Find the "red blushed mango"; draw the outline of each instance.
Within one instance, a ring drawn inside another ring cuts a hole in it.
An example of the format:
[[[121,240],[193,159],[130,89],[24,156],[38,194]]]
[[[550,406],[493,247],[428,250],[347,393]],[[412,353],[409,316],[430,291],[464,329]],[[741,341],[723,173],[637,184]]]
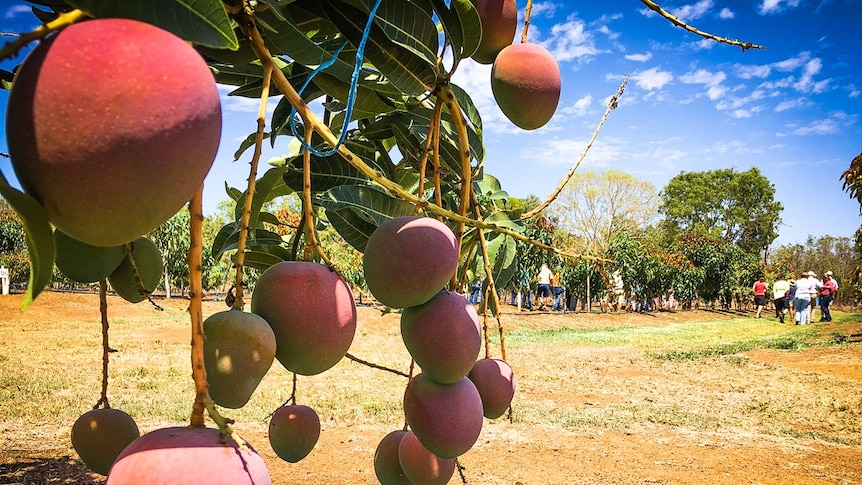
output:
[[[232,309],[213,314],[204,321],[203,325],[206,338],[204,344],[204,359],[210,396],[215,403],[223,407],[235,409],[243,407],[248,401],[271,366],[274,359],[276,348],[275,336],[269,324],[257,314]]]
[[[30,53],[15,76],[7,104],[6,132],[13,170],[25,191],[43,205],[51,222],[71,237],[94,246],[115,246],[129,242],[160,225],[180,209],[199,189],[216,156],[221,134],[221,106],[215,80],[205,61],[189,44],[173,34],[149,24],[127,19],[97,19],[74,24],[45,39]]]
[[[249,444],[241,448],[229,435],[224,443],[220,442],[219,430],[211,428],[172,427],[159,429],[143,435],[125,448],[113,465],[107,483],[113,485],[271,485],[271,479],[262,459]]]
[[[423,304],[436,295],[451,279],[457,268],[459,252],[454,235],[448,226],[433,218],[417,216],[406,216],[392,219],[383,223],[373,232],[366,245],[363,260],[363,266],[366,283],[373,296],[384,305],[394,308],[405,308]]]
[[[273,450],[279,458],[291,463],[296,463],[303,459],[312,451],[318,440],[321,432],[319,417],[312,408],[302,405],[287,405],[280,408],[273,414],[269,426],[269,440]]]
[[[433,454],[442,458],[455,458],[469,450],[478,438],[483,424],[483,412],[481,398],[474,384],[466,377],[452,384],[441,384],[432,380],[424,373],[420,373],[411,380],[404,393],[403,404],[406,420],[421,443]]]
[[[482,26],[482,39],[476,51],[471,57],[476,61],[482,64],[492,64],[500,51],[512,43],[516,33],[518,22],[517,4],[515,0],[471,0],[480,18]]]
[[[519,43],[508,46],[499,53],[493,65],[491,77],[492,92],[497,103],[503,113],[517,126],[526,130],[533,130],[544,126],[552,117],[559,103],[561,88],[561,76],[558,64],[551,54],[544,48],[535,44]]]
[[[425,374],[435,381],[445,384],[453,383],[466,376],[474,365],[481,349],[481,330],[478,316],[472,304],[460,294],[442,291],[429,301],[421,305],[404,309],[401,318],[401,328],[402,338],[408,351]]]
[[[455,466],[455,459],[446,459],[436,456],[422,445],[413,432],[407,431],[401,440],[398,447],[399,463],[410,483],[428,485],[446,485],[454,474]]]
[[[276,358],[287,370],[303,375],[314,375],[329,369],[344,357],[352,342],[356,328],[356,309],[352,293],[348,285],[334,271],[323,265],[309,262],[285,261],[271,266],[259,277],[252,295],[251,310],[269,323],[276,337]]]
[[[374,461],[375,474],[381,485],[411,485],[411,481],[405,474],[401,466],[399,459],[399,446],[403,437],[409,432],[398,430],[389,433],[382,439],[375,450]]]
[[[108,474],[115,460],[128,445],[140,436],[139,430],[134,420],[126,413],[117,409],[103,408],[89,411],[80,416],[73,425],[71,433],[71,441],[74,448],[83,462],[94,472],[104,475]]]
[[[515,394],[515,378],[511,367],[504,361],[497,359],[480,359],[474,365],[468,376],[477,388],[482,400],[484,416],[490,419],[499,418],[509,407]]]

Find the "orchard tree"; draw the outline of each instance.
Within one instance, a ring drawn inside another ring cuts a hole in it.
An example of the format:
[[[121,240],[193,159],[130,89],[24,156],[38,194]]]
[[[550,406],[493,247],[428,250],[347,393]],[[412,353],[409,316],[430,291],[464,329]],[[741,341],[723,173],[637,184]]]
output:
[[[782,204],[775,200],[775,186],[755,167],[743,172],[738,172],[734,169],[722,169],[700,172],[683,172],[671,179],[661,193],[661,212],[664,217],[663,224],[668,234],[674,238],[684,233],[704,234],[737,244],[747,252],[758,255],[764,252],[777,237],[777,230],[781,220]]]
[[[0,198],[0,265],[10,270],[10,284],[22,287],[27,283],[30,271],[25,238],[25,231],[20,219],[15,211],[11,209],[5,199]]]
[[[166,298],[171,299],[171,288],[186,289],[189,275],[187,257],[190,241],[188,229],[189,225],[189,215],[187,211],[180,211],[150,233],[149,235],[161,252],[164,268],[163,282],[165,287]]]
[[[843,188],[849,195],[860,203],[860,214],[862,214],[862,153],[853,158],[848,169],[840,176],[843,181]],[[862,225],[855,233],[855,247],[856,253],[854,259],[856,266],[852,277],[849,281],[854,287],[855,299],[858,301],[862,292]],[[839,292],[839,298],[843,296]]]
[[[10,58],[30,42],[39,42],[16,72],[8,101],[6,128],[12,166],[25,191],[16,191],[0,176],[0,191],[25,223],[31,266],[26,308],[50,281],[56,254],[52,228],[61,229],[95,263],[121,250],[122,261],[99,280],[103,331],[103,384],[100,399],[73,429],[72,441],[79,455],[96,471],[113,462],[108,483],[155,482],[168,475],[173,483],[271,483],[264,463],[217,407],[243,406],[274,359],[296,376],[322,373],[347,355],[356,327],[356,308],[349,286],[336,270],[321,233],[329,228],[363,256],[364,277],[374,298],[402,311],[404,345],[424,372],[412,377],[412,361],[395,370],[371,365],[406,378],[403,413],[410,430],[396,448],[398,457],[377,453],[395,468],[377,477],[426,476],[420,464],[445,462],[448,475],[454,471],[454,461],[477,441],[483,420],[509,407],[514,390],[495,290],[481,326],[472,305],[455,292],[478,254],[490,289],[513,273],[516,243],[575,261],[606,263],[598,257],[553,247],[540,215],[557,194],[527,213],[504,205],[502,187],[487,191],[473,183],[487,175],[482,119],[469,94],[450,80],[466,59],[494,63],[491,83],[498,106],[513,124],[528,131],[542,126],[554,115],[560,96],[561,72],[551,53],[528,39],[532,2],[528,2],[520,42],[515,42],[518,14],[513,0],[505,0],[505,22],[493,2],[461,0],[305,0],[287,1],[103,2],[91,0],[40,0],[32,13],[46,24],[0,49],[0,59]],[[125,299],[142,301],[164,271],[158,247],[143,237],[167,221],[187,202],[189,233],[188,261],[194,395],[188,427],[163,428],[137,438],[137,428],[125,414],[108,406],[108,312],[105,278],[117,289],[122,275]],[[222,116],[217,84],[234,87],[230,95],[256,99],[260,116],[234,157],[250,156],[248,178],[226,188],[237,209],[212,240],[213,259],[233,251],[235,293],[228,310],[203,318],[203,225],[202,182],[221,144]],[[295,379],[289,401],[273,413],[269,437],[277,456],[289,461],[304,457],[317,441],[321,425],[315,413],[302,403],[305,377]],[[278,233],[279,218],[266,209],[269,203],[290,193],[301,199],[300,218],[290,236]],[[259,173],[262,143],[287,144],[298,138],[303,146]],[[697,35],[747,49],[761,46],[722,38],[686,25],[650,0],[641,0],[648,8]],[[262,271],[246,311],[245,279],[248,266]],[[505,378],[490,385],[470,366],[497,369]],[[487,317],[498,319],[499,348],[492,348]],[[302,429],[279,426],[284,416],[303,415]],[[626,82],[611,99],[602,122],[616,105]],[[437,321],[446,321],[447,332],[434,332]],[[314,101],[324,111],[322,117],[308,106]],[[207,415],[219,429],[204,427]],[[445,483],[450,476],[435,476],[433,482]],[[492,396],[507,396],[489,407]]]
[[[598,254],[606,253],[614,237],[621,233],[630,232],[646,227],[655,220],[658,214],[659,199],[655,187],[648,182],[636,179],[632,175],[616,169],[599,172],[589,171],[577,173],[570,179],[554,204],[547,209],[549,216],[556,219],[558,226],[581,242],[581,250]]]

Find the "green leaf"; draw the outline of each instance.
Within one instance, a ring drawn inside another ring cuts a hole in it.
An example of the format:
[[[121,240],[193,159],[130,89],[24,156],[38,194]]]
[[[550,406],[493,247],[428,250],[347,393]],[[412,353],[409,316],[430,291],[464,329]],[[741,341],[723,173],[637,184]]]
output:
[[[180,37],[193,43],[218,48],[238,49],[239,44],[221,0],[111,0],[68,0],[69,4],[82,10],[92,17],[101,18],[126,18],[146,22],[171,32]]]
[[[52,277],[56,250],[52,230],[45,210],[37,201],[28,195],[15,189],[8,184],[5,177],[0,171],[0,194],[5,199],[20,218],[25,231],[30,265],[30,277],[28,287],[22,303],[22,309],[26,309],[49,283]]]
[[[261,210],[264,204],[278,197],[290,194],[294,191],[286,186],[283,180],[283,176],[287,170],[285,167],[275,167],[270,169],[261,177],[255,181],[255,191],[252,202],[248,227],[253,228],[258,228],[258,218]],[[237,202],[235,213],[235,219],[240,220],[242,214],[242,210],[245,203],[247,192],[245,192]]]
[[[464,58],[472,56],[478,48],[481,41],[482,33],[482,29],[481,20],[477,11],[471,0],[452,0],[452,5],[457,14],[462,33],[461,57]]]
[[[226,252],[225,247],[234,234],[238,234],[237,230],[239,223],[235,222],[231,222],[222,227],[216,235],[213,240],[211,248],[211,254],[216,261],[220,259],[224,252]]]
[[[383,0],[376,14],[375,23],[381,26],[386,35],[393,41],[410,49],[414,52],[424,57],[429,64],[436,64],[439,45],[438,32],[430,14],[412,2],[403,0]],[[365,0],[366,5],[376,0]]]
[[[346,208],[352,208],[356,210],[367,219],[379,225],[388,220],[397,217],[413,215],[414,206],[410,203],[390,196],[381,189],[373,186],[344,185],[329,190],[315,201],[328,210],[340,210]]]
[[[384,99],[375,91],[364,86],[361,82],[357,89],[352,117],[351,121],[364,118],[371,118],[379,114],[385,114],[393,111],[397,108]],[[351,85],[325,73],[317,73],[313,79],[314,84],[329,95],[336,99],[346,103],[348,99],[348,92]]]
[[[348,162],[338,154],[326,157],[319,157],[311,154],[311,188],[313,192],[323,192],[342,185],[365,184],[366,180],[364,176]],[[302,155],[286,159],[286,169],[283,176],[286,186],[298,192],[303,190],[303,160]]]
[[[264,271],[273,265],[285,260],[276,255],[262,251],[252,250],[244,252],[244,265],[253,268]]]
[[[372,63],[389,81],[392,85],[408,95],[417,96],[432,90],[437,82],[436,63],[430,63],[422,56],[416,54],[409,49],[391,41],[380,27],[373,23],[365,49],[365,60]],[[359,46],[369,15],[345,3],[333,0],[321,4],[331,20],[354,46]]]
[[[371,235],[377,227],[377,225],[363,218],[353,209],[348,208],[339,210],[326,210],[325,215],[327,219],[339,235],[349,244],[359,252],[364,252],[366,244]]]

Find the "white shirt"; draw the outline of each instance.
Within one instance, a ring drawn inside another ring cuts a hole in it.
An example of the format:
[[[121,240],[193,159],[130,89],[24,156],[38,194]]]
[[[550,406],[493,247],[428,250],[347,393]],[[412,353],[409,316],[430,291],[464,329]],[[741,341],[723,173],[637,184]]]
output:
[[[796,297],[806,298],[804,297],[810,298],[817,295],[817,282],[815,278],[811,277],[803,278],[796,281],[797,286]]]

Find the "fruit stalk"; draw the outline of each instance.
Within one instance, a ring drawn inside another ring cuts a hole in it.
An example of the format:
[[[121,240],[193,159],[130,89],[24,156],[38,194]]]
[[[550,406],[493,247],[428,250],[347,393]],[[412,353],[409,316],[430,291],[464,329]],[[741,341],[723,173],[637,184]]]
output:
[[[0,60],[4,60],[17,54],[19,50],[31,42],[43,38],[52,32],[61,29],[78,21],[85,19],[88,16],[78,8],[69,12],[62,13],[54,20],[38,27],[32,31],[22,34],[15,40],[4,45],[0,51]]]
[[[208,407],[206,402],[210,401],[204,358],[204,343],[205,337],[203,327],[202,296],[202,226],[203,220],[202,197],[203,186],[187,204],[190,215],[190,244],[188,256],[189,278],[189,312],[191,320],[192,333],[191,344],[191,355],[192,373],[196,393],[190,423],[191,427],[204,427],[204,409]]]
[[[477,229],[477,234],[479,242],[479,246],[482,252],[484,269],[488,283],[488,291],[486,292],[485,307],[485,316],[487,319],[488,300],[488,293],[490,293],[495,311],[494,316],[498,324],[498,330],[500,338],[501,356],[503,360],[506,360],[505,337],[500,315],[500,305],[498,295],[495,286],[489,254],[487,248],[487,242],[481,229]],[[486,358],[490,357],[490,341],[487,335],[487,325],[483,324],[485,327],[485,344]],[[477,204],[473,204],[474,213],[477,218],[481,218]],[[475,200],[475,196],[471,185],[470,193]]]
[[[442,114],[442,100],[438,97],[436,100],[434,109],[426,138],[425,145],[419,168],[420,172],[417,193],[417,197],[424,200],[424,188],[428,158],[430,152],[435,139],[439,139],[438,137],[440,121]],[[435,161],[438,157],[437,144],[434,148]],[[414,210],[414,215],[418,214],[419,206],[417,205]],[[435,163],[435,166],[440,165]]]
[[[306,235],[306,243],[303,260],[312,261],[312,251],[316,252],[325,263],[332,268],[333,265],[322,249],[316,237],[315,228],[315,224],[316,220],[311,199],[311,168],[310,166],[311,154],[309,150],[304,150],[303,159],[303,192],[302,196]],[[305,137],[306,144],[311,145],[313,132],[313,125],[305,125],[306,130]]]
[[[538,214],[554,201],[566,186],[586,156],[600,132],[611,111],[618,107],[618,101],[624,92],[629,76],[626,76],[617,91],[610,100],[604,114],[587,144],[577,160],[568,173],[561,181],[557,187],[546,200],[531,210],[523,214],[519,220],[527,220]]]
[[[525,15],[524,26],[521,37],[521,43],[527,43],[528,31],[530,23],[532,6],[532,0],[527,0],[527,3],[525,11]]]
[[[100,299],[100,311],[102,330],[102,348],[103,352],[102,359],[102,386],[100,399],[92,409],[97,409],[101,404],[106,408],[110,408],[107,396],[108,382],[109,352],[109,340],[108,336],[109,324],[107,313],[108,306],[107,301],[107,283],[104,278],[99,281]]]
[[[243,272],[245,249],[250,229],[249,224],[252,203],[255,191],[255,187],[259,162],[262,151],[263,136],[266,123],[266,113],[272,72],[273,68],[271,64],[264,67],[264,75],[257,124],[254,153],[251,161],[247,189],[240,221],[238,242],[235,267],[236,271],[235,282],[235,298],[232,308],[238,310],[242,310],[244,303]]]

